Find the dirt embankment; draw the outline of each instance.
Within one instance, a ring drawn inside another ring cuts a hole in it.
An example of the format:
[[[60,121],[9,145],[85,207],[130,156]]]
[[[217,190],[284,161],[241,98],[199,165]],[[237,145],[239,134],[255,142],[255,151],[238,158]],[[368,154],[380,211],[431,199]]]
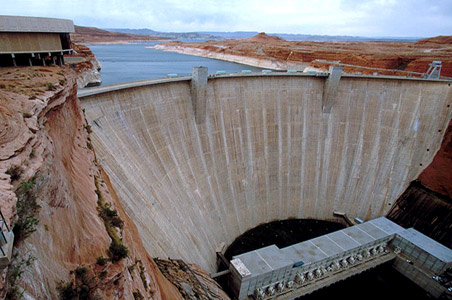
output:
[[[143,247],[135,225],[123,211],[105,173],[98,166],[89,136],[90,128],[86,123],[76,93],[75,74],[70,68],[43,67],[3,68],[0,72],[0,204],[8,224],[14,228],[15,242],[13,261],[3,272],[0,287],[0,299],[7,294],[10,300],[22,294],[26,299],[72,299],[77,296],[86,299],[151,299],[182,299],[176,288],[164,278]]]
[[[209,41],[198,43],[169,42],[155,46],[157,49],[233,61],[265,68],[271,68],[279,70],[295,69],[300,71],[309,66],[323,70],[327,70],[330,65],[344,65],[345,72],[351,73],[360,72],[364,74],[372,74],[376,72],[380,74],[411,76],[419,76],[427,71],[430,63],[434,60],[442,60],[442,76],[452,76],[452,46],[451,37],[441,37],[422,40],[416,43],[408,42],[321,42],[299,41],[286,41],[277,37],[269,36],[264,33],[260,33],[254,37],[248,39],[217,41]]]
[[[108,31],[93,27],[75,26],[75,32],[70,34],[72,42],[86,44],[84,43],[107,44],[111,43],[114,44],[135,42],[139,42],[165,40],[160,37],[149,36],[145,35],[140,35],[130,34],[115,32]]]

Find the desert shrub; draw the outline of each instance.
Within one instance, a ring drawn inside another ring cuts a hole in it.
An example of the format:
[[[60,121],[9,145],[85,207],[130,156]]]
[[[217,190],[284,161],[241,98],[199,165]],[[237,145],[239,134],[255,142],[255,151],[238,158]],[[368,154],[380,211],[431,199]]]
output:
[[[73,282],[67,282],[61,281],[57,286],[57,291],[59,292],[59,296],[60,300],[70,300],[74,299],[77,295],[77,290]]]
[[[14,242],[15,244],[27,237],[36,230],[39,220],[37,216],[39,212],[40,207],[37,203],[36,197],[34,193],[34,189],[36,182],[34,177],[27,182],[22,182],[15,192],[18,199],[16,205],[16,212],[17,218],[13,228],[13,232],[15,237]]]
[[[47,82],[46,81],[45,86],[48,92],[49,91],[54,91],[55,89],[55,87],[53,83]]]
[[[96,262],[98,265],[102,266],[106,265],[106,264],[109,260],[108,258],[104,257],[97,257]]]
[[[116,210],[112,209],[110,204],[105,202],[102,195],[99,184],[99,179],[96,175],[95,180],[96,191],[95,191],[98,197],[98,201],[97,202],[99,215],[104,222],[105,227],[108,234],[112,241],[109,247],[109,257],[112,262],[116,262],[128,256],[128,248],[124,245],[122,240],[119,236],[116,228],[121,228],[123,223],[118,214]]]
[[[11,181],[14,181],[19,179],[22,173],[22,170],[20,166],[18,165],[12,165],[7,169],[6,174],[10,175]]]
[[[112,239],[112,241],[110,245],[109,250],[110,259],[114,262],[115,262],[127,257],[128,255],[128,248],[123,244],[121,240],[119,241]]]
[[[17,284],[16,286],[16,280],[20,279],[22,275],[25,271],[36,259],[33,255],[29,254],[26,258],[19,259],[17,254],[14,254],[12,258],[12,262],[9,266],[6,276],[7,277],[6,281],[7,285],[6,291],[5,300],[15,300],[23,298],[24,290],[21,290]]]
[[[84,266],[80,266],[69,273],[74,275],[74,279],[68,282],[60,281],[57,285],[57,290],[59,293],[59,300],[93,300],[98,299],[94,295],[96,289],[95,284],[96,278],[88,276],[88,268]]]

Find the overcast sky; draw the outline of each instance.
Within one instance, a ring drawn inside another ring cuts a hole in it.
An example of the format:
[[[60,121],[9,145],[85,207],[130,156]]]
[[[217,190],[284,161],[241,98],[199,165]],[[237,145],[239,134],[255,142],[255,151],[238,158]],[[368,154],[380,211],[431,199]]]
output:
[[[147,28],[159,31],[174,31],[178,32],[195,31],[255,31],[271,33],[289,33],[335,35],[375,36],[424,37],[443,35],[452,35],[452,0],[271,0],[99,0],[1,0],[0,14],[5,15],[39,16],[72,19],[76,25],[91,26],[102,28]]]

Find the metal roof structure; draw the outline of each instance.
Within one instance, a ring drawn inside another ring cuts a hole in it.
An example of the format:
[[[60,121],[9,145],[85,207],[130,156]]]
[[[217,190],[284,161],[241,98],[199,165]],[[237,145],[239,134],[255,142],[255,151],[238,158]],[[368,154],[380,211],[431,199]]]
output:
[[[50,18],[32,17],[14,16],[10,16],[0,15],[0,32],[23,32],[52,33],[70,33],[75,32],[74,25],[72,20]]]
[[[419,232],[412,228],[411,228],[397,234],[401,237],[406,240],[437,258],[446,263],[452,263],[452,250],[423,234]]]

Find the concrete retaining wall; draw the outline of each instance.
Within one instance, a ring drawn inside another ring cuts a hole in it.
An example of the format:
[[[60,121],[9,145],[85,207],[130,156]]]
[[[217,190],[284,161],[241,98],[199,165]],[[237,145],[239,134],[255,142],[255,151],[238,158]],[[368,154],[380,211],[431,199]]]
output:
[[[82,104],[93,130],[92,138],[98,159],[111,178],[123,206],[137,225],[148,252],[154,256],[180,258],[214,272],[216,245],[221,242],[230,243],[243,232],[265,222],[293,217],[304,218],[333,219],[333,211],[343,211],[349,216],[369,220],[386,214],[396,199],[430,162],[440,146],[443,135],[451,116],[452,89],[447,82],[357,77],[342,77],[338,86],[338,93],[330,113],[323,113],[322,100],[325,78],[310,76],[264,76],[208,79],[206,117],[204,123],[196,124],[190,94],[190,81],[184,80],[142,86],[101,93],[83,97]]]

